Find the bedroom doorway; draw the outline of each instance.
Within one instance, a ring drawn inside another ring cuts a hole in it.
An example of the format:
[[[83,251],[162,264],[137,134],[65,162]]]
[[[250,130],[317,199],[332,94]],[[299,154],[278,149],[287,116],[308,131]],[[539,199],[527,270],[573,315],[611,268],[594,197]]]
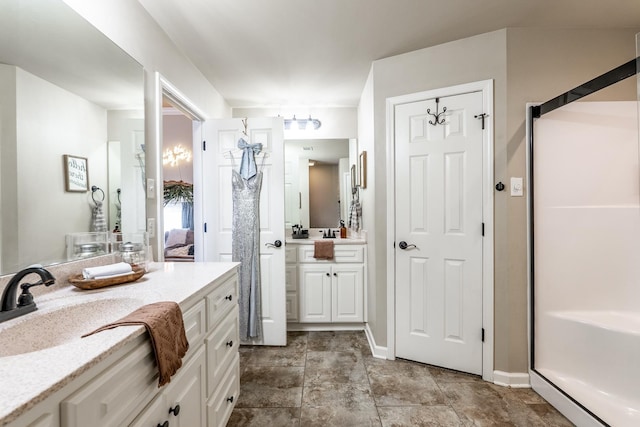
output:
[[[169,96],[163,93],[162,104],[162,144],[163,208],[164,260],[178,262],[194,262],[194,219],[193,198],[194,186],[193,151],[193,118],[185,114],[178,104],[172,101]]]

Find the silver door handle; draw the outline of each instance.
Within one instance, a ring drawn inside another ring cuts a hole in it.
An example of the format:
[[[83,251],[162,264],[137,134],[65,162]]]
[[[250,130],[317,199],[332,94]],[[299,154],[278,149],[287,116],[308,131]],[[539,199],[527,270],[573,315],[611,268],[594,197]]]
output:
[[[265,246],[271,248],[279,248],[282,246],[282,242],[280,240],[276,240],[272,243],[265,243]]]
[[[417,248],[417,246],[413,244],[408,244],[404,241],[400,241],[398,246],[399,246],[400,249],[404,250],[413,248]]]

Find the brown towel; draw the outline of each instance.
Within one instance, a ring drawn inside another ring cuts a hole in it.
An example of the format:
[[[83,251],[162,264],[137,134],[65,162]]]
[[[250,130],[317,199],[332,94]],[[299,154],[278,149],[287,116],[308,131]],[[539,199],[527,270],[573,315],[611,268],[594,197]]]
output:
[[[334,259],[334,241],[314,241],[314,258],[319,259]]]
[[[126,316],[112,323],[103,326],[90,333],[82,336],[86,337],[95,333],[120,326],[139,325],[145,326],[149,334],[159,372],[159,387],[170,382],[170,378],[182,366],[182,359],[189,347],[185,332],[183,319],[181,310],[178,304],[174,302],[159,302],[143,306]]]

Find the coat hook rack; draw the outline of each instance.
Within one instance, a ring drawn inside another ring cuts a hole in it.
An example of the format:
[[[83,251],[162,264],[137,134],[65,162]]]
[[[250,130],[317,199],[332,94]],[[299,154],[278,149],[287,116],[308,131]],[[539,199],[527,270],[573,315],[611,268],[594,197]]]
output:
[[[243,129],[244,127],[243,134],[246,136],[248,136],[247,132],[248,126],[248,118],[244,118],[243,120],[242,118]]]
[[[429,124],[435,126],[439,124],[441,125],[445,123],[445,121],[444,117],[442,117],[447,110],[447,108],[443,106],[443,110],[439,113],[439,98],[435,98],[436,106],[436,110],[435,114],[431,112],[429,108],[427,110],[427,114],[431,115],[434,119],[433,121],[429,120]]]

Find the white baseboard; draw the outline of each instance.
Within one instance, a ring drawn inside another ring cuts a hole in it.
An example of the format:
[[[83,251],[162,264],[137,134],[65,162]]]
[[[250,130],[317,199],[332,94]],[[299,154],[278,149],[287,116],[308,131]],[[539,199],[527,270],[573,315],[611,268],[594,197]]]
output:
[[[360,331],[364,330],[364,323],[299,323],[291,322],[287,324],[287,331]]]
[[[531,388],[530,377],[528,373],[512,373],[500,371],[495,370],[493,374],[493,383],[497,385],[514,388]]]
[[[372,332],[368,323],[365,326],[365,333],[368,340],[373,357],[383,359],[387,359],[387,347],[384,347],[376,345],[374,337]]]

